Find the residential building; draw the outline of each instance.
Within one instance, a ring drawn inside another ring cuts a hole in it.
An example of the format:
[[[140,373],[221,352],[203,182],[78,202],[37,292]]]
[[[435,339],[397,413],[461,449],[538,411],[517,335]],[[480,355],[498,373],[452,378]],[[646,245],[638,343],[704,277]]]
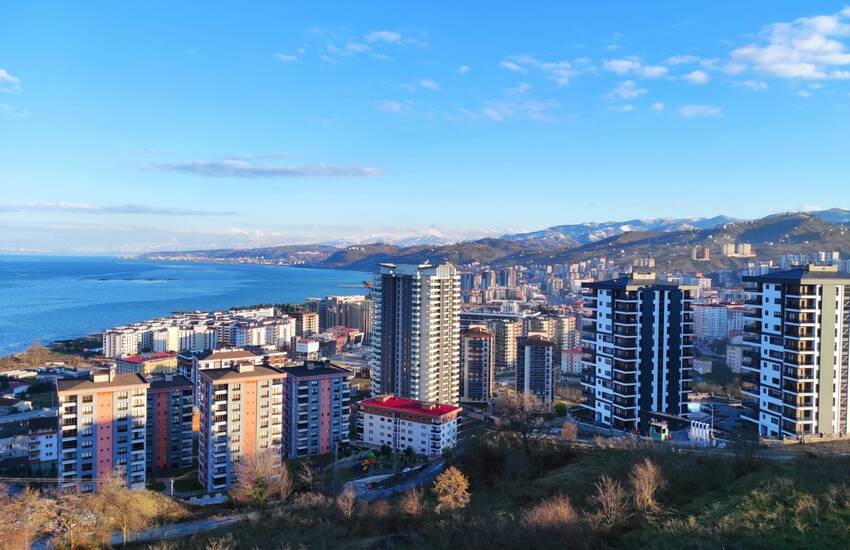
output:
[[[60,380],[56,381],[59,404],[59,417],[62,445],[59,472],[62,487],[77,487],[85,491],[95,490],[94,483],[86,480],[98,479],[113,472],[122,472],[131,488],[144,487],[146,479],[145,468],[146,449],[147,395],[149,383],[141,373],[119,374],[112,368],[107,370],[92,371],[88,379]]]
[[[364,334],[364,338],[368,342],[371,332],[371,299],[364,295],[355,295],[351,296],[328,296],[321,299],[318,305],[319,323],[319,331],[325,331],[332,327],[339,326],[356,329]]]
[[[838,271],[837,265],[810,265],[744,278],[755,298],[748,303],[752,307],[743,341],[752,348],[743,358],[743,391],[747,399],[745,403],[749,410],[743,417],[756,424],[760,435],[774,437],[849,433],[848,402],[850,391],[850,274]]]
[[[188,467],[192,466],[193,452],[193,433],[192,429],[194,396],[194,388],[190,380],[180,375],[164,374],[150,377],[147,398],[146,459],[147,472],[151,472]]]
[[[537,335],[518,337],[517,344],[517,364],[515,380],[515,389],[522,394],[533,393],[547,406],[551,406],[553,402],[554,390],[554,379],[556,347],[552,341],[545,337]]]
[[[143,354],[123,356],[116,359],[116,364],[119,374],[125,374],[140,373],[146,376],[157,374],[173,373],[177,372],[178,362],[176,354],[172,352],[152,352]]]
[[[272,367],[258,366],[251,363],[239,363],[230,367],[199,370],[199,410],[200,414],[198,470],[199,481],[207,492],[226,491],[232,484],[235,477],[235,464],[241,458],[260,452],[272,452],[281,456],[283,444],[283,386],[285,375],[281,370]]]
[[[374,310],[371,366],[372,370],[372,392],[374,396],[391,393],[406,398],[424,401],[457,404],[459,395],[460,360],[459,356],[460,336],[459,314],[460,304],[460,282],[456,269],[450,264],[435,266],[426,263],[419,265],[405,265],[383,264],[373,283]]]
[[[516,368],[517,362],[517,338],[521,336],[522,325],[519,321],[499,320],[488,322],[494,334],[494,361],[496,372],[512,371]]]
[[[400,452],[410,448],[414,453],[430,457],[440,456],[444,450],[456,447],[458,419],[463,410],[458,406],[429,403],[388,395],[372,397],[357,404],[357,424],[356,431],[362,443],[377,448],[386,445],[395,451]]]
[[[495,354],[494,337],[493,332],[482,326],[473,326],[461,333],[460,346],[460,363],[461,367],[460,388],[460,401],[467,403],[488,403],[493,393],[495,369]]]
[[[349,442],[350,396],[350,379],[354,375],[348,370],[334,365],[327,361],[307,361],[302,365],[282,369],[286,376],[284,386],[284,439],[283,452],[285,457],[293,459],[333,452],[337,444]]]
[[[655,273],[636,273],[610,280],[582,284],[585,293],[583,339],[586,354],[582,377],[585,399],[582,406],[592,411],[597,422],[615,428],[647,433],[651,414],[679,415],[686,412],[692,375],[694,337],[692,301],[695,287],[657,280]]]
[[[291,314],[295,319],[296,326],[295,331],[295,335],[298,337],[308,337],[319,332],[320,331],[319,316],[318,312],[302,311]]]

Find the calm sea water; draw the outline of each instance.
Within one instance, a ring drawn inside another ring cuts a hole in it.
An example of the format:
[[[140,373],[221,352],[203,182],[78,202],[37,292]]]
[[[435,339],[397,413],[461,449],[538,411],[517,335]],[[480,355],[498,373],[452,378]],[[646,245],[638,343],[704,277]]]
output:
[[[262,303],[300,302],[309,297],[319,297],[330,294],[362,294],[365,289],[350,287],[370,278],[369,273],[273,266],[162,262],[95,257],[0,256],[0,355],[21,351],[32,342],[48,343],[55,340],[82,336],[114,326],[161,316],[180,310],[210,310]]]

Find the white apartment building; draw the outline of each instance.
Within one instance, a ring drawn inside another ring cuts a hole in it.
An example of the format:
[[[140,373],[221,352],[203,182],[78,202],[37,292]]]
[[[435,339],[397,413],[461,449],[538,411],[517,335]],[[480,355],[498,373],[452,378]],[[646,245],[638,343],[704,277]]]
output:
[[[847,406],[850,399],[850,274],[839,272],[837,265],[810,265],[756,276],[744,277],[744,282],[753,285],[751,290],[756,297],[748,303],[753,309],[743,340],[752,348],[743,357],[743,390],[749,410],[742,417],[756,424],[761,436],[775,437],[826,434],[846,434],[850,429]]]
[[[386,395],[382,395],[360,402],[357,406],[357,433],[363,443],[377,448],[386,445],[396,451],[403,451],[410,448],[414,453],[430,457],[441,455],[443,450],[454,448],[457,443],[457,431],[458,419],[462,409],[457,406],[428,403]]]
[[[388,394],[421,401],[457,404],[459,396],[460,360],[460,276],[451,264],[435,266],[426,263],[419,265],[406,265],[382,264],[380,273],[375,276],[373,287],[374,311],[371,360],[373,396]]]

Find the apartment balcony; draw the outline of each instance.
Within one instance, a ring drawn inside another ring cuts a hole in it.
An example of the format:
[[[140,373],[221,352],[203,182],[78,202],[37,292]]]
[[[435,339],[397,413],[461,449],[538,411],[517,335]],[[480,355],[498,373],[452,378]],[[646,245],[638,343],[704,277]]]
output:
[[[621,300],[615,300],[613,308],[614,313],[635,314],[638,312],[637,302],[633,301],[630,302]]]
[[[785,305],[786,311],[803,312],[817,312],[817,302],[816,298],[812,297],[810,298],[786,298]]]
[[[631,326],[637,326],[637,313],[629,314],[615,313],[613,317],[613,322],[620,325]]]
[[[786,287],[786,294],[785,292],[787,298],[813,298],[817,296],[817,291],[815,286],[810,285],[792,286],[790,285]]]
[[[623,398],[632,398],[632,403],[635,393],[635,389],[634,385],[625,385],[617,383],[614,383],[611,388],[613,393],[617,396],[621,396]]]
[[[750,332],[744,332],[742,339],[744,343],[757,345],[761,343],[761,338],[759,334]]]
[[[785,321],[786,325],[809,326],[814,326],[817,322],[817,315],[814,313],[802,312],[804,313],[792,312],[786,312],[785,317]]]
[[[624,326],[618,325],[613,327],[613,333],[618,336],[635,337],[638,335],[638,331],[636,327],[632,326]]]
[[[758,306],[758,307],[762,306],[763,302],[761,295],[757,295],[753,297],[745,300],[743,301],[744,305],[751,306]]]
[[[815,390],[813,382],[800,382],[789,380],[784,380],[782,387],[783,391],[797,395],[802,394],[809,394],[814,395]]]
[[[617,383],[624,384],[629,384],[633,385],[637,383],[636,373],[623,374],[617,371],[613,372],[612,380]]]
[[[790,353],[786,352],[783,357],[784,363],[791,365],[798,366],[815,366],[814,354],[808,354]]]
[[[815,371],[814,367],[809,368],[802,367],[783,366],[783,374],[784,378],[796,381],[797,382],[815,382]]]
[[[797,422],[813,422],[815,418],[813,410],[799,409],[792,407],[783,407],[782,417],[796,423]]]
[[[613,370],[628,373],[633,373],[637,371],[637,366],[636,361],[632,362],[628,362],[620,359],[615,359],[612,366]]]
[[[794,325],[787,325],[783,334],[786,338],[799,339],[812,339],[816,337],[816,331],[813,327],[809,327]]]
[[[789,406],[797,408],[814,408],[814,395],[800,395],[796,396],[788,391],[782,398],[783,404]]]

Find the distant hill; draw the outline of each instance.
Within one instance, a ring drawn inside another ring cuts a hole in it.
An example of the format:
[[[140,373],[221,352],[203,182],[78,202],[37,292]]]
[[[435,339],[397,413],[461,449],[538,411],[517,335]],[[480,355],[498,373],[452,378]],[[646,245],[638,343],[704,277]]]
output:
[[[554,226],[538,231],[504,235],[499,238],[514,241],[537,241],[543,244],[554,245],[575,243],[580,244],[588,244],[629,232],[641,231],[662,232],[674,232],[695,229],[707,229],[730,223],[741,221],[727,216],[716,216],[711,218],[672,218],[638,219],[623,221],[613,221],[600,223],[592,222],[578,224]]]
[[[727,258],[722,255],[722,244],[730,242],[750,242],[758,258],[777,260],[781,254],[800,254],[823,250],[837,250],[845,257],[850,256],[850,231],[844,223],[850,219],[850,211],[833,209],[815,212],[774,214],[757,220],[737,221],[727,217],[638,220],[558,226],[535,232],[447,244],[417,244],[410,246],[382,243],[360,244],[340,248],[324,245],[298,245],[257,248],[153,253],[144,257],[166,259],[219,259],[223,260],[248,259],[294,261],[317,267],[375,270],[383,262],[403,263],[450,262],[457,264],[479,263],[493,265],[569,263],[602,256],[628,264],[637,258],[653,257],[659,269],[706,270],[741,267],[748,259]],[[696,246],[709,247],[711,261],[691,261],[691,250]]]

